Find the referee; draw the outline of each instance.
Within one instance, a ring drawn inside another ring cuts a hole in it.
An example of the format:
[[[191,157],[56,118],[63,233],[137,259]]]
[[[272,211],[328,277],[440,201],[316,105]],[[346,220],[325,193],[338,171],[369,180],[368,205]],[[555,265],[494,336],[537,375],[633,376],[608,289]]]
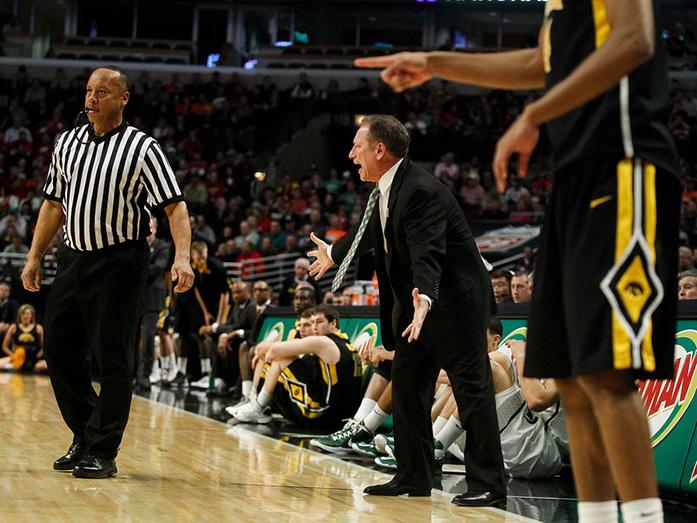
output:
[[[144,295],[149,254],[146,239],[150,232],[150,210],[163,207],[169,220],[176,251],[171,273],[177,293],[188,290],[193,282],[189,251],[191,234],[187,209],[173,172],[158,143],[123,120],[123,110],[129,100],[128,81],[124,72],[115,67],[102,67],[93,71],[87,84],[85,102],[89,123],[63,133],[57,140],[44,188],[45,200],[41,208],[32,244],[22,276],[24,287],[30,291],[38,291],[41,283],[40,260],[64,219],[64,244],[57,252],[58,272],[47,301],[45,353],[54,392],[64,420],[75,436],[68,452],[52,464],[55,470],[72,472],[75,477],[104,478],[117,474],[115,459],[129,417],[136,335]],[[99,395],[92,389],[90,367],[94,368],[101,386]]]

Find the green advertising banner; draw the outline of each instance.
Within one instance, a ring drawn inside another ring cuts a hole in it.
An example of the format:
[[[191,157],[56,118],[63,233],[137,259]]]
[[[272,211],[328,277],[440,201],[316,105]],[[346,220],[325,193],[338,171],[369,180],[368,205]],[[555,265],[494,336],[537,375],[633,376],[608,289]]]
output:
[[[697,496],[697,401],[695,397],[697,388],[697,319],[678,320],[675,344],[674,380],[649,380],[639,383],[639,388],[648,418],[659,484],[664,489]],[[381,343],[379,324],[376,311],[374,317],[364,316],[352,317],[342,309],[341,331],[347,334],[353,346],[357,347],[365,340],[375,335],[376,345]],[[264,320],[258,341],[266,339],[273,341],[285,340],[295,325],[295,318],[285,315],[269,316]],[[502,342],[512,339],[525,340],[527,331],[525,318],[510,318],[500,315],[503,327]]]
[[[675,346],[674,380],[647,380],[639,383],[639,388],[647,414],[659,483],[662,488],[685,493],[697,494],[697,433],[695,429],[697,425],[697,401],[693,401],[697,387],[697,320],[679,320],[677,327]],[[513,339],[525,340],[527,331],[525,319],[511,319],[501,318],[503,329],[502,341]]]

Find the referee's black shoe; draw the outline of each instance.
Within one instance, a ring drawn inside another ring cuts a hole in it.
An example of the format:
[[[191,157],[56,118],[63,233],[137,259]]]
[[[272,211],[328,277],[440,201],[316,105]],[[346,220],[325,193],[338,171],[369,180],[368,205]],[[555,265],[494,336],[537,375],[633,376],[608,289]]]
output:
[[[85,457],[86,451],[80,443],[73,443],[65,454],[53,462],[53,470],[68,472],[72,471],[77,464],[79,462]]]
[[[75,466],[72,472],[74,476],[80,478],[101,479],[115,476],[117,473],[117,469],[115,459],[107,459],[93,454],[89,454]]]

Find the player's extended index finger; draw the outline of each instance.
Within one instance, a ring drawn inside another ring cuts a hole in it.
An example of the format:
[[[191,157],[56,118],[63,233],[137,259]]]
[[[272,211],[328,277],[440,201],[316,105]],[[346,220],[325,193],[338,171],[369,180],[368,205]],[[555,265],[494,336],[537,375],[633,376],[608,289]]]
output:
[[[359,58],[354,60],[354,65],[358,67],[367,68],[381,68],[388,67],[394,64],[396,59],[393,55],[388,56],[378,57],[373,57]]]

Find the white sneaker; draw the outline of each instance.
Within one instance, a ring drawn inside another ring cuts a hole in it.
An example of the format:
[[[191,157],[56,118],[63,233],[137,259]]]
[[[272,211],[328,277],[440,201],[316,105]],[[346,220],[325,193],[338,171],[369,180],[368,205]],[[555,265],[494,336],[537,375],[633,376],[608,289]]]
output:
[[[377,450],[382,454],[388,454],[386,449],[388,444],[393,444],[394,442],[393,436],[389,436],[384,434],[377,434],[374,438],[374,442]]]
[[[164,370],[163,373],[162,381],[167,382],[171,382],[176,377],[179,370],[176,364],[174,364],[169,368]]]
[[[225,410],[229,415],[235,416],[235,412],[241,407],[250,401],[251,397],[242,397],[238,403],[231,405],[226,407]]]
[[[250,401],[236,410],[234,417],[242,422],[249,423],[265,424],[270,422],[272,418],[267,409],[260,406],[257,401]]]
[[[150,384],[152,385],[160,383],[162,381],[164,373],[162,369],[155,365],[154,364],[150,375],[148,379]]]
[[[209,389],[218,393],[222,393],[226,391],[228,387],[227,386],[226,382],[221,378],[216,377],[213,381],[212,385]]]
[[[209,388],[210,376],[206,374],[206,375],[202,376],[199,380],[191,383],[190,386],[191,388],[203,390],[208,390]]]

